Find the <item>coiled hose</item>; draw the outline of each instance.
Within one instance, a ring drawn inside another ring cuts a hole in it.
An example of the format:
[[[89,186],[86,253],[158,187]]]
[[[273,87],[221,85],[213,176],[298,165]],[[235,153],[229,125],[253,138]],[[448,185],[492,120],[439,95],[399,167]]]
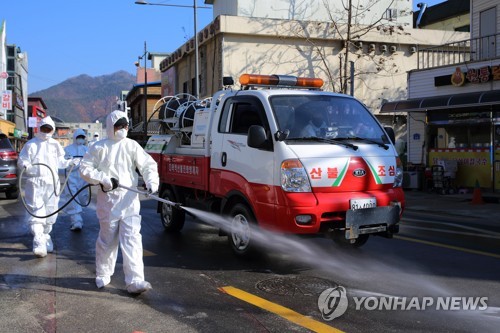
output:
[[[70,192],[71,198],[65,204],[55,211],[45,216],[38,216],[32,213],[29,208],[25,200],[25,197],[22,185],[22,181],[23,175],[26,169],[24,167],[19,175],[18,182],[18,186],[20,190],[21,188],[20,194],[23,204],[28,213],[32,216],[36,218],[47,218],[58,213],[62,210],[73,200],[82,206],[75,198],[85,189],[89,188],[89,198],[87,203],[85,206],[89,206],[91,199],[91,192],[90,187],[94,185],[88,184],[78,190],[74,195]],[[56,184],[60,182],[58,180],[56,183],[56,177],[53,171],[47,164],[41,163],[34,163],[32,166],[38,165],[47,167],[50,171],[53,179],[54,195],[56,196],[60,196],[61,192],[58,193]],[[67,177],[61,189],[63,189],[67,184],[69,177]],[[74,169],[74,165],[70,167],[69,174]]]

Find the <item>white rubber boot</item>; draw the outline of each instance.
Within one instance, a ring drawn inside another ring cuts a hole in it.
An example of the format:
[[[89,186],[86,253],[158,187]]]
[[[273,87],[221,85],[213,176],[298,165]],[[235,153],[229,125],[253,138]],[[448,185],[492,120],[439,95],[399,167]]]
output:
[[[98,289],[102,288],[110,283],[111,279],[111,277],[109,276],[97,276],[95,282]]]
[[[41,258],[47,256],[47,240],[44,234],[39,234],[34,237],[33,242],[33,252],[36,256]]]
[[[44,225],[37,223],[35,224],[30,225],[32,235],[34,236],[33,241],[33,253],[38,257],[45,257],[47,254],[47,241],[46,236],[44,232]]]
[[[139,294],[147,291],[152,289],[152,285],[149,282],[145,281],[135,281],[133,282],[127,286],[127,291],[131,294]]]

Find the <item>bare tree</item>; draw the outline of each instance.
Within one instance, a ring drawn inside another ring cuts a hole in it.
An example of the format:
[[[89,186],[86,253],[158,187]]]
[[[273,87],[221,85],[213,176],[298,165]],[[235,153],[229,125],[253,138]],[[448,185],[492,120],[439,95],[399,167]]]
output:
[[[376,5],[376,1],[365,1],[361,4],[358,0],[354,5],[352,0],[341,0],[342,7],[347,16],[346,22],[342,22],[341,18],[343,13],[335,12],[329,5],[328,1],[323,0],[324,5],[327,10],[330,20],[339,37],[342,41],[344,48],[343,52],[339,53],[339,66],[341,75],[339,76],[340,92],[347,93],[348,85],[350,81],[349,69],[350,55],[352,49],[358,48],[353,42],[362,38],[371,31],[377,29],[385,19],[385,12],[379,17],[375,17],[373,21],[369,24],[360,24],[360,21],[370,14],[372,7]],[[392,0],[387,7],[390,8],[395,1]]]
[[[382,12],[377,17],[373,17],[374,8],[379,3],[375,0],[361,1],[345,0],[335,1],[340,6],[333,8],[328,0],[323,0],[323,5],[326,10],[329,22],[323,22],[322,26],[323,32],[322,39],[332,39],[339,44],[338,51],[338,66],[331,66],[331,62],[327,58],[326,49],[323,43],[312,37],[309,31],[312,25],[322,25],[318,22],[300,21],[291,28],[294,36],[305,40],[314,50],[308,52],[305,48],[295,45],[299,53],[311,57],[323,64],[321,69],[328,78],[330,87],[332,91],[347,93],[351,82],[350,67],[350,61],[356,62],[360,57],[373,64],[354,74],[358,79],[374,73],[381,75],[383,71],[388,75],[393,75],[399,71],[392,58],[376,56],[375,53],[358,53],[361,47],[356,43],[362,40],[371,32],[377,32],[381,34],[391,35],[395,33],[401,34],[405,33],[402,25],[396,26],[390,19],[391,8],[395,0],[390,1],[387,6],[387,10]],[[293,2],[295,13],[297,2]],[[366,86],[370,84],[363,82]],[[334,74],[338,71],[338,75]]]

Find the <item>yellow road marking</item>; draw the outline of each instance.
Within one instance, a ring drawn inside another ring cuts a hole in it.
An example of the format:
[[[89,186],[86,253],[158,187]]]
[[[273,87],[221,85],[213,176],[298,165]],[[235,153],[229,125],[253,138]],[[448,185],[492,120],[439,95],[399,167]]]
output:
[[[492,257],[495,258],[500,259],[500,255],[492,253],[469,249],[456,246],[448,245],[430,241],[416,239],[397,235],[393,235],[394,238],[413,242],[420,243],[433,246],[445,248],[459,251],[486,256]]]
[[[227,286],[219,289],[232,296],[251,304],[270,312],[274,313],[296,324],[309,329],[315,332],[335,332],[339,333],[344,331],[340,330],[302,315],[292,310],[249,293],[231,286]]]

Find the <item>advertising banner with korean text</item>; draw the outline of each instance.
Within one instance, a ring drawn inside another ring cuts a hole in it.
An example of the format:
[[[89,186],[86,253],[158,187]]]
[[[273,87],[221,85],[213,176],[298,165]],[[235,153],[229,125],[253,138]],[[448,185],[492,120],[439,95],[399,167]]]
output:
[[[1,100],[0,109],[5,110],[12,110],[12,91],[10,90],[3,90],[2,93]]]
[[[479,183],[480,187],[491,187],[491,159],[489,149],[438,149],[429,151],[429,165],[438,165],[440,160],[457,160],[457,170],[454,182],[454,185],[458,187],[475,187],[476,179]]]

